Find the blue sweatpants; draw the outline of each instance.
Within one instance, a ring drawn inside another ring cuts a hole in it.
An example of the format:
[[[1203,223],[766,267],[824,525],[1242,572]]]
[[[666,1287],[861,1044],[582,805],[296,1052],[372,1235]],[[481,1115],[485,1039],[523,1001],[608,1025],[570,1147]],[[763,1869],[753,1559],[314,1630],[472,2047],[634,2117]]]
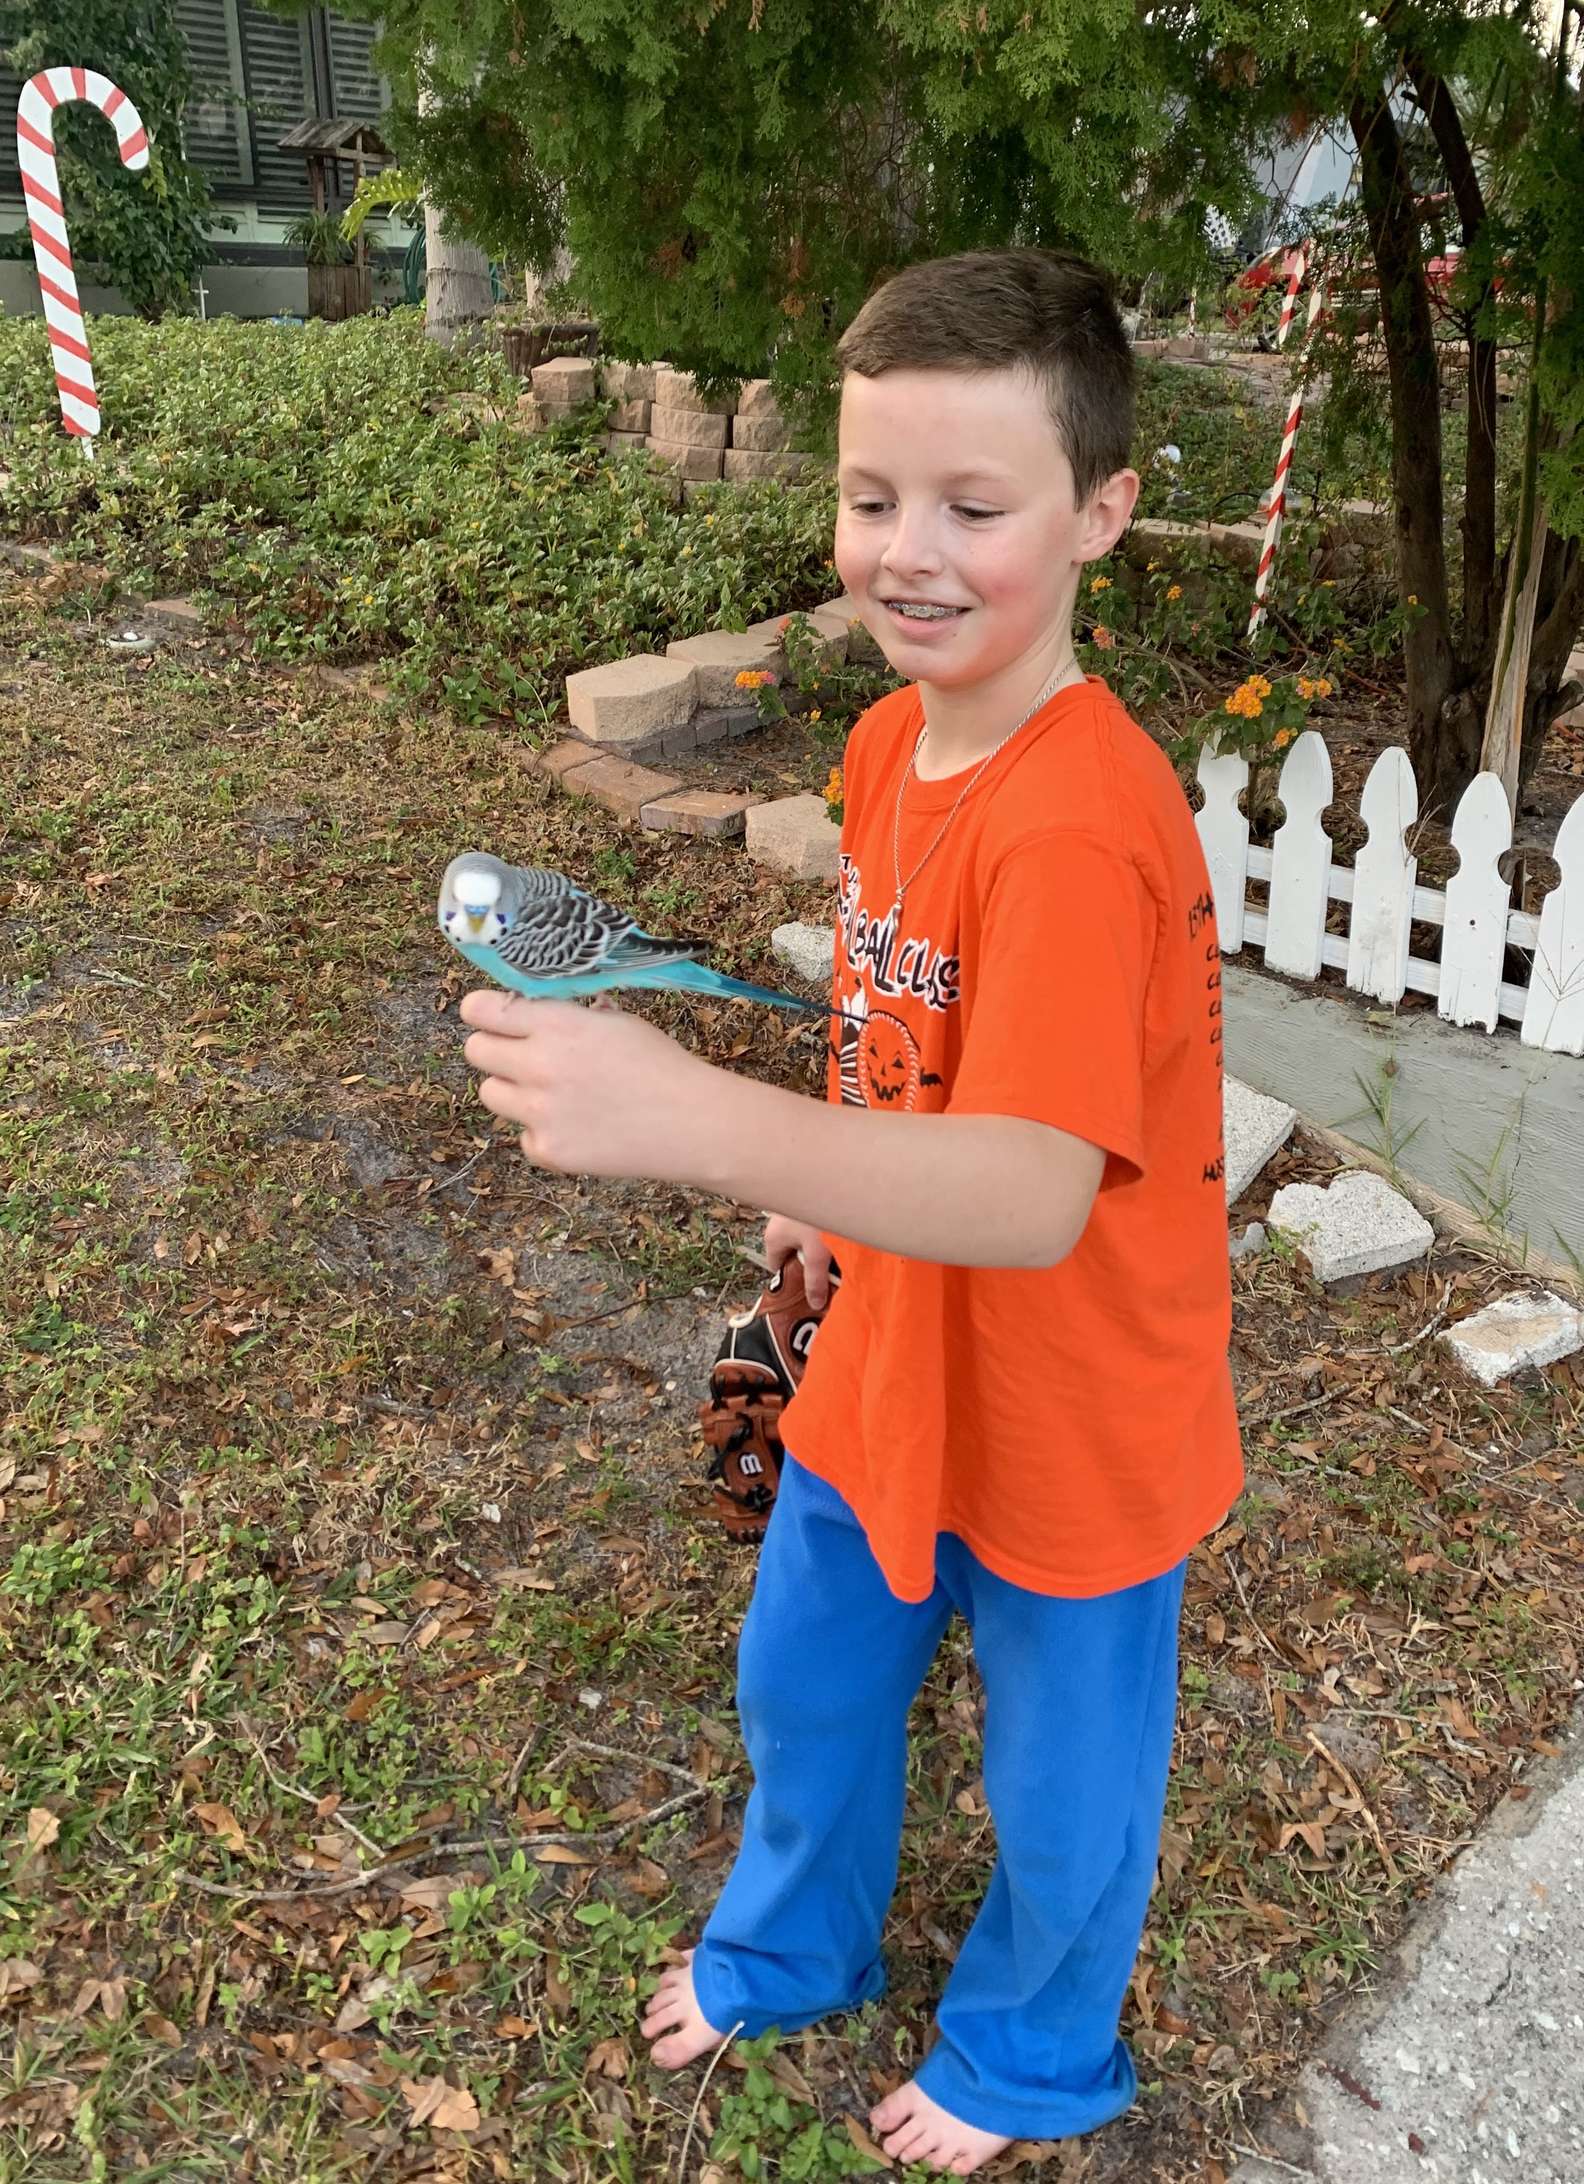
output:
[[[917,2076],[926,2093],[956,2119],[998,2134],[1035,2139],[1076,2136],[1119,2116],[1134,2100],[1137,2076],[1117,2028],[1153,1885],[1176,1705],[1177,1627],[1186,1565],[1117,1593],[1078,1600],[1039,1595],[995,1576],[952,1534],[939,1536],[934,1592],[923,1604],[904,1603],[891,1592],[846,1501],[810,1471],[787,1461],[739,1649],[739,1711],[754,1778],[740,1853],[702,1937],[692,1968],[700,2010],[718,2030],[789,2031],[882,1993],[881,1930],[896,1883],[905,1786],[907,1713],[955,1609],[969,1622],[986,1696],[984,1768],[999,1854],[979,1913],[954,1965],[938,2013],[938,2038]]]

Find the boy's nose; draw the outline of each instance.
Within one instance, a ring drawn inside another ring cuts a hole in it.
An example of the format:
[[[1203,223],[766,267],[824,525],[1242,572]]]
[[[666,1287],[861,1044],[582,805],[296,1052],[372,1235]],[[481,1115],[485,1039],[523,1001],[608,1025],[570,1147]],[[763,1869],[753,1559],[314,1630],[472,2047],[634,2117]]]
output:
[[[900,521],[886,544],[881,561],[881,572],[899,581],[939,571],[944,564],[938,535],[927,522],[916,521],[912,523]]]

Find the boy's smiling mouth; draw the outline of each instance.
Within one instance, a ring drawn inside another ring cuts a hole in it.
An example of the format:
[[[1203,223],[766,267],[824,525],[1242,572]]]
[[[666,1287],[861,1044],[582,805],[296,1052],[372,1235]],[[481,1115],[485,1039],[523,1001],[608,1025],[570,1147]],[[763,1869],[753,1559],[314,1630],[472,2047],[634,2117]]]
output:
[[[886,598],[880,602],[894,617],[913,623],[934,623],[956,619],[969,610],[963,607],[931,602],[892,598]]]

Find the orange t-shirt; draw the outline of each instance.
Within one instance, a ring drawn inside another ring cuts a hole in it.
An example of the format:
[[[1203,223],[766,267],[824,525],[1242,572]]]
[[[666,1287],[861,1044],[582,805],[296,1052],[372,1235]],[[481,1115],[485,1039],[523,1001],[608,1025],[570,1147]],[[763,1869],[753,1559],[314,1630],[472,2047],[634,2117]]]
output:
[[[1003,1114],[1045,1123],[1091,1142],[1107,1154],[1101,1187],[1080,1242],[1051,1270],[964,1269],[917,1261],[832,1238],[845,1276],[782,1425],[788,1450],[849,1501],[894,1594],[917,1602],[933,1589],[937,1533],[955,1533],[993,1573],[1038,1593],[1085,1597],[1124,1588],[1169,1570],[1228,1512],[1243,1474],[1228,1355],[1231,1313],[1222,1138],[1221,980],[1213,901],[1189,805],[1167,759],[1100,681],[1060,691],[989,766],[908,891],[900,923],[894,920],[896,792],[924,717],[916,686],[886,696],[858,722],[848,745],[839,904],[829,1098],[890,1113]],[[912,874],[964,785],[961,777],[907,785],[901,834],[902,872]]]

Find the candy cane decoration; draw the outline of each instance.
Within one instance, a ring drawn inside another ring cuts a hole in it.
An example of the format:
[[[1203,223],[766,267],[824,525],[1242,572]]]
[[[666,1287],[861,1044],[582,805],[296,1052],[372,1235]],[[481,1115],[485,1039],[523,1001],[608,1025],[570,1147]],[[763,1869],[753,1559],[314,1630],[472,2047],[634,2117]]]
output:
[[[1302,244],[1289,253],[1286,262],[1288,281],[1281,312],[1276,338],[1277,348],[1284,347],[1294,318],[1297,297],[1307,269],[1308,257],[1308,244]]]
[[[1318,316],[1324,299],[1325,283],[1321,278],[1311,287],[1304,338],[1304,359],[1288,413],[1267,506],[1267,522],[1256,578],[1253,603],[1246,638],[1252,639],[1266,616],[1265,598],[1280,541],[1286,507],[1287,481],[1304,406],[1304,374]],[[1284,322],[1289,320],[1297,289],[1290,278],[1288,295],[1284,307]]]
[[[85,454],[91,455],[91,437],[100,431],[100,411],[63,209],[53,137],[53,112],[61,104],[82,100],[98,109],[115,127],[122,164],[136,172],[148,166],[148,138],[134,104],[108,78],[92,69],[61,66],[39,71],[22,87],[17,114],[18,159],[65,430],[82,439]]]

